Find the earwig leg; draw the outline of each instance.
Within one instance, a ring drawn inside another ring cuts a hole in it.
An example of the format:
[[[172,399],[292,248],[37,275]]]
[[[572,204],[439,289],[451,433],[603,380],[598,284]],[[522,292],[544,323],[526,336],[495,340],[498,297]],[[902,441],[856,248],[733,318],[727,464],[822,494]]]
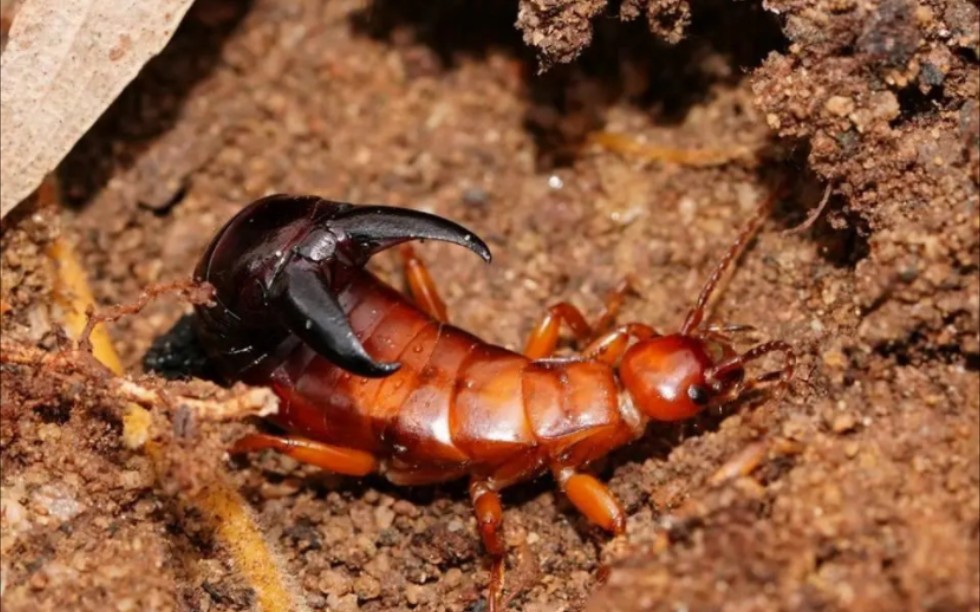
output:
[[[626,515],[620,504],[604,484],[590,474],[577,473],[568,468],[561,468],[554,471],[561,488],[573,505],[591,522],[616,535],[620,535],[625,532],[626,520]]]
[[[491,557],[491,571],[488,600],[490,612],[498,612],[504,584],[504,561],[505,549],[500,532],[503,518],[502,507],[499,493],[493,489],[488,482],[474,479],[469,486],[470,495],[477,521],[478,529],[484,546]]]
[[[613,323],[631,286],[629,279],[625,278],[606,296],[603,309],[598,316],[595,324],[590,326],[582,312],[576,307],[566,302],[553,305],[540,320],[530,335],[523,354],[530,359],[541,359],[551,356],[557,347],[561,325],[563,321],[570,327],[579,345],[595,340],[598,334],[603,334]]]
[[[399,253],[403,261],[404,272],[412,296],[417,305],[434,318],[441,322],[448,322],[448,318],[446,305],[439,295],[437,287],[429,273],[425,264],[417,255],[411,245],[404,244],[399,247]]]
[[[628,277],[622,279],[607,295],[604,301],[604,306],[592,327],[595,335],[603,334],[610,329],[615,322],[616,317],[624,302],[627,294],[631,289],[631,282]],[[590,340],[594,340],[597,336],[593,336]]]
[[[587,359],[598,361],[612,365],[616,363],[625,352],[631,338],[644,339],[651,337],[657,333],[650,327],[642,324],[634,323],[621,326],[593,340],[583,351],[583,356]]]
[[[501,500],[498,492],[493,489],[486,481],[478,480],[473,480],[470,485],[469,490],[475,513],[481,538],[489,554],[496,556],[503,556],[505,549],[499,533],[503,518]]]
[[[268,449],[274,450],[300,462],[312,465],[339,474],[354,476],[363,476],[374,472],[378,466],[376,459],[369,453],[359,450],[326,444],[296,436],[278,436],[260,433],[253,433],[245,436],[237,441],[231,450],[232,454],[255,452]]]
[[[491,560],[491,573],[488,598],[488,612],[499,612],[501,608],[501,602],[503,593],[505,569],[503,556],[493,556]]]
[[[561,325],[563,321],[570,327],[579,342],[587,342],[593,334],[592,329],[579,309],[565,301],[550,307],[546,313],[540,320],[530,335],[524,350],[524,355],[530,359],[541,359],[551,356],[557,347]]]

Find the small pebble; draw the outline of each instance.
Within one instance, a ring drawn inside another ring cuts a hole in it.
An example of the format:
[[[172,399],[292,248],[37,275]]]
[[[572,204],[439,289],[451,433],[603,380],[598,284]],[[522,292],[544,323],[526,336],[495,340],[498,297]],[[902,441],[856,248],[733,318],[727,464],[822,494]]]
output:
[[[384,506],[380,506],[375,509],[375,521],[377,526],[381,531],[391,526],[394,520],[395,513],[391,508]]]
[[[834,433],[840,434],[850,432],[854,430],[856,426],[856,422],[853,416],[849,414],[843,414],[835,417],[832,422],[831,428]]]
[[[464,190],[462,194],[462,200],[464,204],[471,206],[482,206],[486,204],[489,198],[487,191],[479,187],[469,187]]]
[[[828,112],[841,117],[849,115],[855,108],[854,102],[851,98],[843,96],[832,96],[825,102],[825,107]]]
[[[446,589],[451,589],[456,587],[461,583],[463,574],[459,568],[450,568],[444,574],[441,582],[445,585]]]
[[[394,513],[398,515],[407,516],[413,518],[418,517],[420,513],[419,509],[413,504],[406,500],[396,500],[392,506]]]
[[[342,597],[336,597],[332,595],[327,599],[328,609],[338,612],[356,612],[359,608],[357,596],[353,594],[349,594]]]
[[[338,597],[345,595],[351,591],[352,581],[345,575],[339,572],[329,569],[321,572],[316,587],[322,593]]]
[[[832,349],[824,352],[822,355],[822,359],[827,366],[834,368],[842,368],[846,366],[847,362],[845,355],[839,350]]]
[[[48,578],[46,574],[42,571],[37,571],[30,577],[29,581],[29,585],[31,589],[36,590],[42,590],[47,586],[48,582]]]
[[[404,592],[405,598],[409,605],[416,606],[423,601],[426,589],[424,587],[414,584],[409,584],[405,586]]]
[[[381,593],[381,583],[376,579],[368,575],[362,575],[355,580],[354,585],[354,591],[360,601],[369,601],[378,598]]]

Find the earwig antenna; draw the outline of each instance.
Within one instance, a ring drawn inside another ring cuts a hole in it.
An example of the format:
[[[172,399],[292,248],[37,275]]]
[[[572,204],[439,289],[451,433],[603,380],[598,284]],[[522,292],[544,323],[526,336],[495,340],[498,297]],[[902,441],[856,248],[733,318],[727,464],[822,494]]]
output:
[[[721,279],[733,262],[739,258],[747,245],[756,234],[767,217],[774,202],[783,192],[785,188],[781,187],[774,190],[764,201],[761,205],[759,211],[742,230],[734,243],[717,265],[701,290],[695,306],[689,313],[681,329],[681,334],[687,335],[698,327],[703,321],[707,304]]]
[[[745,352],[717,365],[706,372],[705,375],[708,380],[716,380],[728,373],[744,367],[746,363],[757,360],[765,355],[775,352],[781,352],[784,356],[783,367],[778,370],[767,372],[748,382],[743,388],[738,391],[739,394],[763,384],[775,381],[779,385],[785,387],[793,377],[796,365],[796,354],[791,345],[781,341],[771,341],[756,346]]]

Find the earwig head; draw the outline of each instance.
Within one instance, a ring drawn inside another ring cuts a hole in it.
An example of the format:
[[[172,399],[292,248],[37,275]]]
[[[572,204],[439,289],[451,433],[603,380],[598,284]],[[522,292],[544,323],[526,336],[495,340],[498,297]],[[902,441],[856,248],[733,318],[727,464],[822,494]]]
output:
[[[677,334],[652,338],[638,342],[628,349],[622,359],[619,370],[621,378],[637,409],[650,418],[659,421],[676,421],[691,418],[710,406],[730,397],[744,379],[744,370],[740,364],[732,367],[721,367],[737,355],[732,347],[718,340]]]
[[[758,345],[740,354],[735,351],[724,333],[746,331],[752,328],[740,325],[715,326],[706,324],[708,303],[723,277],[762,225],[771,206],[782,190],[777,188],[760,207],[759,213],[743,229],[709,276],[678,334],[641,340],[629,348],[621,360],[619,374],[636,407],[649,418],[662,421],[683,420],[694,416],[706,408],[732,399],[744,391],[774,381],[785,386],[793,375],[795,356],[792,347],[781,341],[771,341]],[[785,362],[780,370],[765,373],[749,381],[745,381],[745,364],[773,352],[783,352]]]

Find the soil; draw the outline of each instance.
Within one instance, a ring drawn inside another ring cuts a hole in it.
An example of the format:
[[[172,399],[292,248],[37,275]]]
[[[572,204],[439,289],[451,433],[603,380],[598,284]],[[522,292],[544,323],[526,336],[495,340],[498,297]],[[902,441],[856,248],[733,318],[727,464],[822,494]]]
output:
[[[66,210],[27,206],[3,224],[1,265],[4,340],[60,354],[68,345],[53,320],[50,292],[56,281],[45,248],[59,234],[77,245],[99,305],[130,303],[151,283],[186,278],[215,230],[243,204],[271,192],[314,193],[341,200],[412,206],[456,219],[483,237],[495,253],[491,267],[440,244],[420,246],[458,325],[516,349],[547,304],[566,299],[595,312],[605,292],[629,274],[636,290],[621,318],[676,330],[712,267],[766,194],[781,184],[788,189],[718,300],[716,319],[754,325],[760,337],[790,341],[799,353],[797,377],[787,393],[740,402],[685,424],[653,427],[645,438],[594,466],[629,512],[628,535],[614,540],[589,528],[545,478],[504,494],[512,610],[980,610],[980,276],[980,34],[977,4],[964,0],[721,2],[463,2],[199,0],[173,39],[75,149],[60,170]],[[239,421],[190,429],[179,411],[161,413],[166,473],[122,441],[124,407],[91,362],[3,363],[0,599],[5,610],[128,609],[248,610],[257,606],[256,590],[211,525],[188,502],[203,473],[221,473],[245,496],[300,599],[312,610],[485,610],[486,564],[463,485],[402,489],[375,478],[339,479],[268,454],[230,462],[221,449],[250,425]],[[129,372],[154,389],[179,389],[162,374],[187,373],[194,347],[179,325],[190,306],[164,298],[109,327]],[[722,464],[760,443],[771,449],[751,476],[720,481],[711,477]],[[651,147],[732,152],[710,163],[662,161]],[[395,257],[382,254],[371,265],[399,285]],[[595,145],[598,130],[627,136],[629,147]],[[826,197],[814,223],[795,230]]]

